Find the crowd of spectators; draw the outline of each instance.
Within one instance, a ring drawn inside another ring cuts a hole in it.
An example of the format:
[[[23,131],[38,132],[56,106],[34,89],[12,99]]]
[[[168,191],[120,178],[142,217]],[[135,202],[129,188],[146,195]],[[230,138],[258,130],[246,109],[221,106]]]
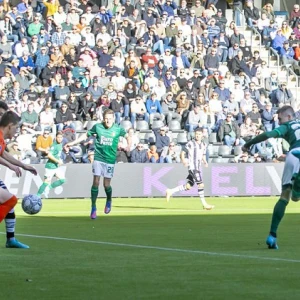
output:
[[[87,0],[56,0],[18,1],[0,2],[0,100],[6,103],[9,108],[21,116],[22,124],[20,134],[9,146],[9,150],[20,160],[39,163],[46,157],[52,142],[52,135],[57,131],[63,131],[65,142],[75,139],[79,121],[83,130],[88,122],[101,122],[105,110],[109,108],[114,111],[116,124],[131,123],[126,137],[119,141],[118,162],[176,163],[180,161],[180,147],[171,132],[174,125],[187,132],[187,140],[192,139],[194,128],[201,127],[206,128],[208,144],[213,133],[218,141],[232,148],[243,145],[246,140],[265,130],[271,130],[278,125],[276,108],[288,104],[298,110],[298,103],[286,82],[279,81],[277,71],[269,67],[266,60],[261,58],[259,50],[252,50],[251,42],[246,39],[241,28],[241,8],[249,30],[255,28],[260,32],[263,49],[272,47],[280,56],[282,64],[299,75],[300,45],[300,14],[299,5],[295,4],[288,20],[281,21],[275,17],[272,6],[273,1],[264,1],[263,8],[257,8],[252,0],[233,0],[234,21],[226,20],[224,8],[218,7],[218,1],[205,1],[195,0],[192,6],[187,6],[187,0],[182,0],[178,6],[173,0],[119,0],[94,2]],[[251,153],[256,160],[271,160],[282,155],[289,148],[281,140],[271,140],[251,148]],[[74,147],[63,153],[64,162],[93,162],[94,138],[90,137],[80,148]],[[153,140],[146,145],[140,138],[136,128],[140,121],[145,121],[154,134]],[[158,130],[152,124],[160,120],[162,125]],[[239,157],[245,161],[246,154]]]

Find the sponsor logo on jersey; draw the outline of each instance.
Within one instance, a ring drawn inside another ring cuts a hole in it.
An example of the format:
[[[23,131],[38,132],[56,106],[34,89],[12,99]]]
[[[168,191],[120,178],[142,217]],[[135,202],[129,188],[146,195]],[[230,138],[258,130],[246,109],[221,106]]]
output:
[[[101,136],[100,140],[100,144],[110,146],[112,146],[113,140],[113,138]]]

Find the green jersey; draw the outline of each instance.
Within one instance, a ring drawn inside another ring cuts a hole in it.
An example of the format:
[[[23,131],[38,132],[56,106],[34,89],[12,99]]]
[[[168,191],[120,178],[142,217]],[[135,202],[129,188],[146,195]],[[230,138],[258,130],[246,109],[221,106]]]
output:
[[[62,147],[62,143],[59,144],[55,141],[52,145],[50,149],[50,154],[55,158],[59,160],[61,159]],[[47,164],[46,162],[45,168],[50,169],[54,169],[58,168],[58,164],[57,163],[52,161],[53,160],[48,159]]]
[[[278,133],[280,135],[277,137],[285,139],[290,145],[290,150],[295,148],[300,147],[300,120],[295,119],[295,120],[290,121],[282,124],[274,130],[274,131]]]
[[[115,164],[119,139],[120,136],[125,136],[126,132],[123,128],[115,124],[111,128],[106,128],[102,123],[98,123],[93,126],[87,133],[88,136],[94,135],[96,136],[95,145],[95,151],[94,160],[102,162],[109,164]]]

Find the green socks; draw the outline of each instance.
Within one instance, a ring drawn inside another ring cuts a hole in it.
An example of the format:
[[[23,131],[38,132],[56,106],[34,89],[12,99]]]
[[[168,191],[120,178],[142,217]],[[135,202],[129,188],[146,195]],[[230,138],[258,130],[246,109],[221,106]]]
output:
[[[279,199],[274,208],[272,218],[270,233],[272,236],[276,237],[278,227],[285,213],[285,210],[288,203],[289,202],[283,199]]]
[[[48,183],[44,182],[43,183],[40,187],[37,193],[38,196],[41,196],[44,192],[48,185],[50,189],[55,188],[65,183],[65,179],[60,179],[58,180],[57,180],[51,184],[49,185]]]
[[[55,181],[50,185],[50,189],[55,188],[65,183],[65,179],[60,179]]]
[[[45,182],[43,182],[43,183],[40,187],[37,193],[38,196],[41,196],[44,192],[46,188],[49,184]]]
[[[111,201],[112,199],[112,187],[110,186],[105,188],[105,192],[107,197],[107,201]]]
[[[91,191],[91,196],[92,208],[95,208],[96,206],[96,202],[98,195],[98,187],[92,186]]]
[[[92,208],[96,208],[96,203],[98,195],[98,187],[94,186],[92,186],[91,189],[91,196]],[[112,189],[110,185],[109,187],[105,188],[105,192],[107,197],[107,201],[111,201],[112,199]]]

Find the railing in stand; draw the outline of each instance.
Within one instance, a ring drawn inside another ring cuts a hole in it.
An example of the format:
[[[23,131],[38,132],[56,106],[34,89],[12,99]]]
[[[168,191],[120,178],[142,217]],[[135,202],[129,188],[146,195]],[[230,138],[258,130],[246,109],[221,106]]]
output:
[[[271,47],[270,46],[268,53],[268,66],[270,66],[270,58],[272,54],[275,56],[276,56],[277,66],[276,64],[277,68],[277,73],[279,76],[280,63],[280,59],[279,55],[276,50]]]
[[[288,85],[290,81],[290,80],[289,76],[291,75],[295,77],[296,79],[296,93],[295,97],[297,102],[298,100],[298,90],[299,86],[300,76],[297,75],[294,71],[291,66],[288,66],[286,69],[287,83],[287,87]]]
[[[252,27],[251,30],[251,48],[253,45],[252,46],[253,40],[253,34],[256,38],[257,35],[259,38],[259,52],[261,52],[262,42],[261,34],[259,32],[255,27]]]
[[[246,24],[244,12],[237,7],[235,8],[240,12],[241,16],[241,28],[242,26],[245,31],[246,27]],[[232,19],[235,21],[235,18]],[[233,11],[234,13],[234,8]]]

